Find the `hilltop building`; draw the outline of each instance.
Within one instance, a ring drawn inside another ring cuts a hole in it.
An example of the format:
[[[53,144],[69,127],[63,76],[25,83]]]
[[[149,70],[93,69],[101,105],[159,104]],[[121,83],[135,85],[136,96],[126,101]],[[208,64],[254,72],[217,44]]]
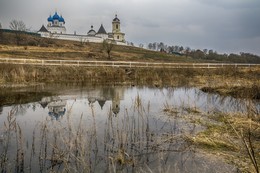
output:
[[[47,19],[48,23],[46,27],[43,24],[42,26],[38,32],[42,37],[53,38],[59,39],[70,40],[88,42],[102,42],[105,40],[109,40],[113,41],[117,44],[123,45],[127,45],[124,37],[125,35],[126,34],[121,32],[120,21],[116,14],[115,17],[112,21],[112,32],[107,33],[102,23],[97,32],[94,29],[93,25],[91,25],[91,29],[85,34],[87,35],[77,35],[76,33],[72,34],[68,34],[66,33],[65,20],[62,16],[55,12],[53,16],[50,15]]]
[[[120,21],[117,16],[116,14],[115,17],[112,22],[112,33],[108,34],[112,36],[113,40],[119,41],[123,41],[124,39],[125,34],[121,32],[120,27]]]
[[[56,11],[55,13],[52,17],[51,14],[47,20],[48,22],[47,26],[47,30],[51,32],[51,33],[55,33],[66,34],[66,29],[64,25],[65,25],[65,21],[63,17],[58,15]]]

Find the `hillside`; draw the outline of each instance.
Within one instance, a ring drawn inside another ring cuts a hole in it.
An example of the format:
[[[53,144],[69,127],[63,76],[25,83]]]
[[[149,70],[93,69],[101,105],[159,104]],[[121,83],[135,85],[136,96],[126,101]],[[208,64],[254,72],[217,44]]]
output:
[[[36,36],[28,35],[24,35],[18,47],[16,43],[16,38],[15,34],[11,33],[3,33],[3,38],[1,42],[0,53],[0,57],[30,58],[51,59],[66,59],[89,60],[107,60],[107,55],[103,49],[103,45],[96,43],[87,43],[72,41],[53,39],[43,38]],[[171,60],[176,57],[164,54],[158,52],[150,51],[138,48],[126,46],[117,46],[115,45],[112,50],[111,54],[112,60],[136,60],[134,61],[143,60],[141,61],[148,60],[158,59],[158,57],[162,57],[162,60]]]
[[[172,62],[188,62],[192,63],[196,62],[231,63],[247,63],[260,64],[260,57],[249,53],[243,53],[239,55],[233,54],[228,55],[226,54],[221,54],[213,53],[205,54],[199,50],[188,52],[187,55],[178,55],[168,54],[164,52],[149,50],[137,47],[129,46],[124,46],[114,45],[110,54],[111,58],[109,59],[107,54],[104,48],[102,43],[98,43],[82,42],[62,40],[46,38],[41,38],[38,34],[30,33],[2,32],[4,31],[0,29],[0,57],[25,58],[52,59],[94,60],[98,60],[127,61]]]
[[[42,38],[38,36],[33,35],[29,35],[23,34],[19,42],[19,46],[17,46],[16,39],[16,35],[13,33],[8,33],[2,32],[0,42],[0,57],[26,58],[52,59],[65,59],[88,60],[108,60],[107,55],[104,50],[102,44],[94,43],[81,42],[52,39]],[[177,56],[150,50],[129,46],[124,46],[114,45],[114,46],[111,52],[111,60],[116,61],[122,60],[141,61],[158,61],[181,62],[202,62],[201,60],[190,58],[192,57],[181,56]],[[204,63],[207,60],[203,60]]]

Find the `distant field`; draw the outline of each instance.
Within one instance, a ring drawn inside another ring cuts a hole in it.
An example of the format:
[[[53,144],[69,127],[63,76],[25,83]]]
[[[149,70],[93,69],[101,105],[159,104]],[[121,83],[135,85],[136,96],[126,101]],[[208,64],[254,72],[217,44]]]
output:
[[[89,43],[82,45],[76,45],[80,43],[68,44],[65,43],[62,47],[56,45],[52,45],[49,47],[27,46],[4,45],[0,45],[0,57],[24,58],[52,59],[65,59],[86,60],[108,60],[106,53],[102,50],[102,44]],[[177,57],[173,55],[163,54],[163,53],[151,51],[139,48],[124,46],[115,46],[111,53],[112,60],[116,61],[120,60],[143,61],[156,61],[179,62],[195,62],[193,59],[184,57]]]

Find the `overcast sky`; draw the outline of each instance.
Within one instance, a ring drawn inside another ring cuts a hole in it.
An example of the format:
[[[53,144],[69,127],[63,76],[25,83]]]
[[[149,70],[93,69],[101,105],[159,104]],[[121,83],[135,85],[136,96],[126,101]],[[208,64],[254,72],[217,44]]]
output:
[[[150,42],[163,42],[168,45],[177,45],[188,46],[194,49],[212,49],[222,53],[231,53],[248,52],[260,55],[260,0],[0,0],[0,22],[3,28],[9,28],[9,23],[12,19],[23,20],[27,27],[34,31],[39,30],[42,24],[46,25],[48,16],[57,10],[58,14],[62,14],[66,22],[67,33],[72,33],[75,31],[79,34],[86,34],[92,24],[97,31],[102,22],[107,32],[111,32],[111,23],[116,12],[121,22],[121,30],[126,33],[126,40],[133,42],[138,45],[140,43],[146,44]]]

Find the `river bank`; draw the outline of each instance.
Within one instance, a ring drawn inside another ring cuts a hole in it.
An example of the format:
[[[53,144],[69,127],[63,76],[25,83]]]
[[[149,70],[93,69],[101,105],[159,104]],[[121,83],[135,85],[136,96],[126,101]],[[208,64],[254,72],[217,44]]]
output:
[[[209,92],[214,92],[223,95],[229,95],[234,97],[259,99],[260,87],[260,68],[230,68],[208,69],[191,69],[193,68],[175,69],[149,68],[143,68],[95,67],[60,66],[42,66],[24,65],[4,64],[0,64],[0,88],[18,88],[39,85],[43,85],[49,83],[74,83],[108,85],[145,85],[158,87],[185,86],[194,86],[202,88],[202,91]]]

